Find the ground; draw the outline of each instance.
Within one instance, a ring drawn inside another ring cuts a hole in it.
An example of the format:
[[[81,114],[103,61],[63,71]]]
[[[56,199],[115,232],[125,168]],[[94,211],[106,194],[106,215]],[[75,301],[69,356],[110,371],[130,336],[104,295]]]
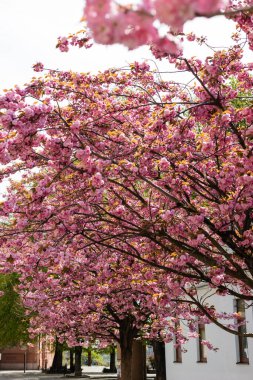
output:
[[[0,371],[0,380],[18,380],[22,379],[27,380],[41,380],[70,379],[74,379],[74,377],[72,376],[65,376],[61,374],[53,374],[47,375],[43,373],[40,372],[42,371],[26,371],[26,374],[22,371]],[[88,373],[85,371],[87,373],[86,378],[90,379],[99,380],[97,379],[110,380],[114,380],[118,377],[115,375],[108,375],[100,373],[90,372]]]
[[[76,378],[72,375],[65,376],[61,374],[45,374],[40,371],[26,371],[26,374],[22,371],[0,371],[0,380],[21,380],[19,379],[28,380],[54,380],[59,379],[64,380],[73,380]],[[94,367],[88,367],[84,366],[83,369],[83,374],[82,379],[87,378],[85,379],[102,380],[117,380],[117,374],[104,374],[101,372],[103,367],[99,368],[98,366]],[[148,380],[153,380],[156,375],[150,374],[147,375]]]

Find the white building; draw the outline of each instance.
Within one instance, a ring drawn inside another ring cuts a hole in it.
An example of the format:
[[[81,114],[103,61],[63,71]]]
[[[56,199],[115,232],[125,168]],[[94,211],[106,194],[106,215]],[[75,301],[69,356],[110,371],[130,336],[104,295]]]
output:
[[[186,346],[187,352],[185,353],[175,349],[172,344],[166,344],[166,362],[167,380],[253,380],[253,338],[240,338],[225,331],[212,323],[204,326],[200,326],[200,334],[205,339],[211,342],[213,346],[219,348],[218,352],[211,351],[200,344],[200,340],[191,338]],[[245,305],[240,301],[236,300],[229,296],[222,297],[213,295],[212,302],[219,311],[235,312],[237,307],[242,314]],[[253,332],[253,309],[251,305],[245,312],[247,322],[246,326],[247,332]],[[239,328],[245,329],[245,326]]]

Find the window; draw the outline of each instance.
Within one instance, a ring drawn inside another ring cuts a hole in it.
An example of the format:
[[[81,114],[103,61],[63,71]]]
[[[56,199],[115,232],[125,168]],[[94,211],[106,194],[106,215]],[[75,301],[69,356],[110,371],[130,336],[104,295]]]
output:
[[[248,350],[248,346],[247,337],[246,337],[242,335],[237,335],[239,336],[236,336],[237,359],[237,363],[245,364],[249,364]],[[245,320],[245,301],[241,299],[236,299],[235,302],[235,306],[236,312],[240,315],[240,319]],[[238,326],[238,330],[239,334],[245,334],[246,332],[246,323],[245,321],[242,325]]]
[[[177,335],[175,335],[174,344],[174,363],[182,363],[182,351],[180,343],[178,341]],[[175,331],[180,330],[180,324],[181,323],[177,322],[175,324]]]
[[[182,351],[180,343],[179,345],[175,340],[175,346],[176,344],[174,354],[174,362],[177,363],[182,363]]]
[[[206,346],[202,344],[202,341],[206,339],[205,329],[205,325],[200,323],[199,325],[198,323],[198,335],[199,333],[198,342],[198,362],[201,363],[207,363],[206,348]]]

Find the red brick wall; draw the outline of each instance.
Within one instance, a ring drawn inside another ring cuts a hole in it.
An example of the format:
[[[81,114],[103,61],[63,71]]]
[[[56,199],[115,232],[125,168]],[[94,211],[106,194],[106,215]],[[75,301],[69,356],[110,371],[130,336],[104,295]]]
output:
[[[53,346],[45,342],[41,343],[40,341],[32,347],[26,347],[22,348],[16,347],[8,349],[0,349],[1,356],[0,365],[0,370],[23,370],[25,365],[26,369],[33,369],[33,370],[49,368],[51,366],[53,358]]]

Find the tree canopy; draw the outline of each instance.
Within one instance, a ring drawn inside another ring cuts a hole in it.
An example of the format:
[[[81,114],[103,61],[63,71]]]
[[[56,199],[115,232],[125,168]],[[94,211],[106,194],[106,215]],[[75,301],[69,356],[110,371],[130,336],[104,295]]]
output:
[[[175,51],[152,48],[156,56],[165,57],[177,73],[187,72],[190,78],[188,84],[164,79],[157,70],[152,70],[148,64],[135,62],[127,69],[112,69],[96,74],[48,70],[23,88],[16,87],[0,97],[1,146],[1,177],[10,180],[8,193],[1,205],[1,264],[5,271],[17,271],[20,276],[19,290],[27,308],[37,313],[32,319],[33,333],[50,331],[72,345],[84,345],[84,339],[106,341],[119,340],[123,354],[123,379],[130,379],[131,346],[133,339],[142,337],[170,341],[176,333],[180,344],[187,340],[178,326],[179,319],[187,322],[192,338],[197,334],[197,321],[213,322],[231,333],[238,334],[236,323],[231,328],[231,321],[241,316],[214,309],[208,297],[198,297],[198,285],[205,283],[212,294],[231,295],[251,302],[253,298],[252,223],[253,142],[252,75],[253,65],[243,59],[245,43],[251,48],[251,2],[239,3],[230,2],[223,14],[234,19],[241,33],[234,33],[233,44],[229,49],[214,49],[211,55],[202,60],[196,57],[187,60],[175,44]],[[86,1],[87,21],[95,36],[106,37],[108,23],[115,28],[115,17],[122,19],[123,36],[116,30],[117,41],[124,43],[126,38],[139,44],[151,42],[149,38],[138,41],[135,33],[143,34],[143,25],[148,19],[142,8],[110,14],[110,2]],[[182,2],[186,13],[176,24],[161,17],[160,7],[164,1],[142,4],[156,7],[155,13],[150,7],[150,14],[173,27],[181,27],[186,20],[203,13],[211,15],[220,11],[221,2],[212,2],[212,7],[207,8],[208,1]],[[59,40],[58,47],[65,52],[69,44],[90,47],[90,38],[75,36]],[[43,64],[37,63],[34,71],[44,71]],[[171,11],[177,21],[179,8]],[[192,41],[195,36],[183,36]],[[98,12],[101,17],[101,24],[97,20]],[[19,180],[12,178],[18,172]],[[110,39],[102,43],[116,42]]]

